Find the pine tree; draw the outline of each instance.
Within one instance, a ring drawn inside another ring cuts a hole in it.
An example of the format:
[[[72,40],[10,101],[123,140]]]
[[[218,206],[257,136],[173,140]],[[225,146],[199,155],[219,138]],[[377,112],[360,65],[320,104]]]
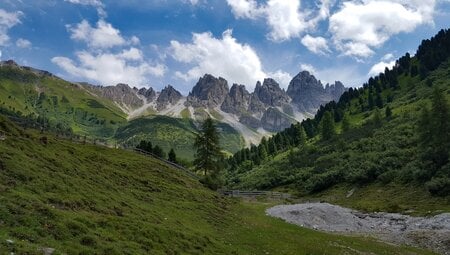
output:
[[[153,149],[153,154],[158,157],[163,158],[165,157],[165,154],[163,150],[160,146],[156,145]]]
[[[259,148],[258,146],[259,156],[261,160],[265,160],[267,158],[268,154],[266,149],[264,145],[262,144],[260,144]]]
[[[172,148],[169,153],[168,156],[168,160],[173,163],[178,163],[177,161],[177,157],[175,152],[173,148]]]
[[[350,123],[349,118],[347,113],[345,114],[344,115],[342,122],[342,128],[343,132],[346,132],[350,130]]]
[[[375,105],[374,101],[373,94],[373,93],[369,91],[368,100],[368,106],[371,111],[374,107]]]
[[[305,131],[302,125],[298,125],[296,126],[297,134],[297,144],[300,146],[304,146],[306,144],[307,136]]]
[[[390,105],[388,105],[385,110],[386,119],[387,117],[389,119],[392,115],[392,111],[390,107],[388,106]]]
[[[381,109],[382,107],[383,109],[383,101],[381,93],[377,93],[376,100],[376,106]]]
[[[329,111],[325,112],[325,113],[321,122],[321,129],[322,139],[324,140],[328,140],[334,137],[336,133],[334,124],[334,120],[331,113]]]
[[[432,98],[431,117],[431,125],[432,145],[434,152],[433,160],[437,167],[439,168],[446,164],[449,158],[450,144],[450,121],[449,106],[445,96],[441,91],[435,88],[433,92]]]
[[[382,119],[380,111],[378,108],[376,108],[373,114],[373,116],[372,120],[374,125],[378,125],[377,126],[382,124]]]
[[[194,162],[195,167],[197,171],[203,171],[205,176],[208,175],[217,177],[221,169],[220,164],[222,160],[222,156],[221,149],[219,145],[219,135],[216,127],[212,119],[208,117],[204,122],[201,127],[200,133],[196,137],[194,145],[196,152]]]

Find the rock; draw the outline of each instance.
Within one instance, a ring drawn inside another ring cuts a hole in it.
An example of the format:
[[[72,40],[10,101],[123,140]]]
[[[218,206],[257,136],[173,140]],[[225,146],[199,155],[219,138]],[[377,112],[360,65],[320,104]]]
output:
[[[6,243],[9,244],[14,244],[14,241],[10,239],[6,239]]]
[[[157,99],[156,103],[157,110],[160,111],[164,109],[169,105],[173,105],[177,103],[182,97],[181,93],[175,89],[170,85],[168,85],[162,90]]]
[[[251,95],[250,94],[246,89],[244,85],[240,85],[234,84],[233,85],[221,106],[221,110],[228,113],[231,113],[239,115],[243,113],[247,112],[249,106],[250,100]]]
[[[272,107],[270,107],[265,111],[263,116],[261,119],[261,124],[264,129],[271,132],[276,132],[284,129],[290,126],[290,125],[295,121],[285,114],[281,112],[276,108]]]
[[[137,93],[140,95],[144,96],[147,100],[147,102],[151,102],[156,98],[156,94],[155,90],[151,87],[147,88],[149,89],[143,88],[139,89]]]
[[[101,97],[109,99],[113,101],[124,108],[130,110],[140,107],[145,103],[142,99],[138,97],[136,91],[126,84],[118,84],[115,86],[109,86],[105,87],[92,85],[85,83],[80,83]]]
[[[274,106],[272,107],[281,106],[287,104],[291,101],[289,97],[284,90],[281,89],[278,83],[274,80],[270,78],[266,78],[261,86],[259,82],[256,85],[254,93],[258,97],[260,101],[268,106]]]
[[[42,251],[44,255],[52,255],[55,251],[55,249],[53,248],[42,248]]]
[[[197,83],[189,94],[187,101],[190,106],[197,107],[202,107],[213,108],[219,106],[221,106],[229,92],[229,89],[227,81],[221,77],[217,78],[209,74],[205,74]]]
[[[259,114],[261,117],[262,115],[266,109],[266,106],[263,104],[255,93],[252,93],[250,99],[248,110],[249,112]]]
[[[319,81],[312,75],[307,71],[302,71],[297,75],[293,78],[288,87],[287,93],[292,99],[293,104],[295,104],[301,112],[315,113],[320,106],[329,102],[333,100],[337,100],[341,96],[344,91],[345,93],[345,88],[341,82],[337,82],[333,85],[328,85],[325,89],[320,81]]]
[[[262,126],[260,120],[250,115],[244,115],[240,117],[239,122],[251,128],[256,129]]]

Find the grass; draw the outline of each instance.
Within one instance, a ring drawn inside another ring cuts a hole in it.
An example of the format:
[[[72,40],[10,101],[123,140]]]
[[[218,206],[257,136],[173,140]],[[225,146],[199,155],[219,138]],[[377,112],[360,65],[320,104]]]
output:
[[[274,204],[255,202],[244,202],[238,204],[232,209],[234,216],[242,224],[231,224],[223,230],[224,234],[224,241],[234,248],[232,254],[294,254],[298,255],[307,254],[433,254],[423,250],[412,248],[389,245],[369,238],[344,236],[324,233],[303,228],[287,223],[279,219],[269,217],[264,214],[265,210]]]
[[[321,201],[340,205],[344,207],[351,208],[366,212],[385,212],[402,213],[417,216],[424,216],[433,215],[445,212],[450,212],[450,197],[439,197],[431,196],[424,187],[411,186],[407,185],[391,184],[385,185],[378,183],[360,187],[362,186],[339,185],[321,192],[315,194],[303,196],[299,199],[299,202],[312,201]],[[351,196],[347,197],[351,191],[353,191]]]
[[[7,139],[0,142],[0,253],[31,254],[42,254],[42,247],[56,248],[55,254],[266,254],[355,254],[365,253],[386,254],[432,254],[423,250],[389,245],[365,238],[332,235],[304,229],[264,215],[264,210],[272,204],[242,202],[221,197],[178,171],[154,159],[127,151],[72,143],[54,138],[50,135],[19,129],[0,116],[0,130],[6,134]],[[5,240],[12,240],[14,244],[8,244]]]
[[[119,142],[129,146],[134,146],[142,140],[147,140],[151,141],[153,145],[158,145],[163,148],[166,153],[173,148],[177,154],[178,157],[191,160],[194,155],[193,143],[198,130],[196,125],[193,120],[184,118],[180,119],[164,116],[150,116],[152,117],[141,118],[130,121],[127,125],[119,128],[115,137]],[[235,152],[244,146],[245,143],[241,135],[229,125],[224,123],[217,123],[218,128],[221,130],[220,135],[221,145],[224,150],[228,152]]]

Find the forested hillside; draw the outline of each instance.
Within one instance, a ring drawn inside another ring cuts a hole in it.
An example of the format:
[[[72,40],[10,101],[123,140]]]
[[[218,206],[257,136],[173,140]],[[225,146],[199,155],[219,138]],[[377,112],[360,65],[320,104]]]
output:
[[[227,178],[229,187],[247,189],[271,189],[283,187],[305,194],[318,192],[340,184],[358,185],[363,186],[373,183],[411,184],[420,187],[425,187],[432,195],[445,196],[450,195],[450,166],[448,162],[450,143],[450,116],[449,112],[450,86],[450,30],[442,30],[434,37],[421,43],[414,58],[408,54],[398,59],[395,66],[372,78],[360,88],[351,88],[343,94],[338,102],[332,102],[321,107],[313,119],[308,119],[285,130],[268,139],[263,139],[260,145],[242,150],[229,159],[229,167]]]

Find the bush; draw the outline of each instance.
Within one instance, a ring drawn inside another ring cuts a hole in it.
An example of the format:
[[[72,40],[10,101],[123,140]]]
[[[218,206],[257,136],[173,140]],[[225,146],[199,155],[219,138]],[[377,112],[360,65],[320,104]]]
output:
[[[305,186],[306,191],[310,193],[318,192],[326,189],[329,188],[341,180],[341,174],[336,171],[332,171],[334,172],[327,172],[322,174],[314,175],[306,181]]]
[[[218,176],[214,176],[206,175],[200,181],[204,186],[212,190],[217,190],[222,187],[224,183],[222,179]]]
[[[429,192],[434,195],[441,196],[445,196],[450,195],[450,178],[446,177],[435,177],[425,184]]]

